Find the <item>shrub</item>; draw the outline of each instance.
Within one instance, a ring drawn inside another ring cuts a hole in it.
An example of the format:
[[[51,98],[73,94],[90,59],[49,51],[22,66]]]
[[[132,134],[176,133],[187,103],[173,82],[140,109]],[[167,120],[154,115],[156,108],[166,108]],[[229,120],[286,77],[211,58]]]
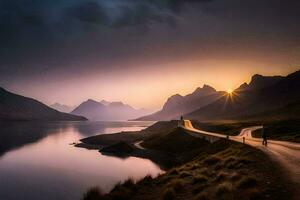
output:
[[[232,173],[234,174],[230,174],[232,175],[229,177],[231,181],[236,181],[240,180],[242,176],[240,176],[242,175],[236,172]]]
[[[217,176],[215,180],[215,181],[220,182],[226,180],[228,177],[228,173],[224,172],[220,172]]]
[[[227,168],[231,169],[235,167],[238,163],[237,164],[237,159],[238,158],[231,156],[229,157],[224,160],[224,164]]]
[[[193,194],[198,194],[203,191],[204,187],[203,186],[199,186],[197,187],[192,190]]]
[[[225,159],[224,164],[228,169],[233,169],[244,167],[242,166],[248,164],[252,162],[250,159],[243,157],[239,158],[232,156],[228,157],[230,158]]]
[[[177,170],[178,169],[174,169],[170,170],[169,174],[172,175],[178,175],[179,174]]]
[[[167,188],[164,193],[163,195],[163,199],[166,200],[173,200],[174,199],[176,195],[174,189],[172,188]]]
[[[247,158],[240,158],[238,162],[245,165],[248,164],[252,163],[252,160],[251,160]]]
[[[209,198],[207,193],[203,192],[199,194],[195,197],[195,200],[208,200]]]
[[[189,176],[193,176],[188,172],[183,172],[180,174],[180,178],[188,177]]]
[[[123,187],[119,187],[119,188],[114,190],[112,194],[112,196],[111,194],[113,200],[128,200],[130,198],[131,194],[130,190],[127,189]]]
[[[204,160],[204,163],[208,165],[214,165],[220,162],[222,160],[218,157],[216,156],[212,156]]]
[[[224,182],[219,185],[218,186],[216,192],[217,195],[222,195],[227,193],[231,193],[233,191],[233,187],[231,183],[227,182]]]
[[[94,188],[90,189],[87,193],[84,194],[83,200],[103,200],[105,199],[100,189],[98,188]]]
[[[263,199],[263,196],[261,192],[258,192],[260,191],[256,189],[252,189],[249,193],[249,198],[250,200]]]
[[[224,157],[234,153],[235,150],[231,149],[233,148],[229,148],[225,150],[218,154],[219,155],[223,156]]]
[[[160,184],[164,184],[168,182],[172,179],[174,178],[171,176],[165,175],[161,178],[160,179],[158,182]]]
[[[209,168],[204,168],[202,169],[201,169],[199,173],[206,176],[211,176],[212,174],[211,170],[207,169]]]
[[[123,183],[124,184],[119,183],[115,185],[111,192],[111,195],[114,200],[125,200],[129,198],[131,194],[132,191],[135,191],[132,188],[134,185],[133,181],[130,179],[129,179]]]
[[[167,186],[167,187],[172,188],[176,191],[178,191],[182,189],[184,185],[184,182],[182,180],[178,179],[175,179],[171,181]]]
[[[223,165],[220,163],[219,163],[214,166],[214,170],[219,170],[223,168]]]
[[[122,185],[123,186],[129,188],[135,186],[135,184],[133,180],[131,179],[129,179],[125,181]]]
[[[143,178],[143,179],[138,182],[140,184],[147,185],[151,184],[151,182],[153,179],[151,175],[147,175],[147,176]]]
[[[113,187],[112,192],[113,192],[121,188],[122,188],[122,184],[120,182],[118,183]]]
[[[237,184],[238,188],[248,188],[255,187],[257,184],[257,180],[255,178],[251,177],[243,177]]]
[[[192,165],[189,169],[190,170],[195,170],[199,168],[199,165],[197,164]]]
[[[208,181],[207,177],[206,177],[202,175],[198,175],[194,177],[193,176],[192,184],[194,184],[207,183]]]

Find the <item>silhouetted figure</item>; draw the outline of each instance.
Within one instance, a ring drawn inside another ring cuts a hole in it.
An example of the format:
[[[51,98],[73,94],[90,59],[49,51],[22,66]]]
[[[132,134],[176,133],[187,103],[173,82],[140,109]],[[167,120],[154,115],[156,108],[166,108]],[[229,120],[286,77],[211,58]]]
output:
[[[182,117],[181,115],[180,120],[183,121],[183,116]]]
[[[262,140],[263,138],[262,144],[266,146],[267,146],[267,135],[264,129],[264,126],[262,129],[262,134],[261,132],[262,136]]]

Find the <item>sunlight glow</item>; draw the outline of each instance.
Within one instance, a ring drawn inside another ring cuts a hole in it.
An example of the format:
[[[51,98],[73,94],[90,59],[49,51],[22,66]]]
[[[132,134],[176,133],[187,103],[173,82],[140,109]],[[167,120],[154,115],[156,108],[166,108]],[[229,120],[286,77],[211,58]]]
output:
[[[233,90],[231,89],[227,89],[227,93],[230,94],[234,93],[233,92]]]

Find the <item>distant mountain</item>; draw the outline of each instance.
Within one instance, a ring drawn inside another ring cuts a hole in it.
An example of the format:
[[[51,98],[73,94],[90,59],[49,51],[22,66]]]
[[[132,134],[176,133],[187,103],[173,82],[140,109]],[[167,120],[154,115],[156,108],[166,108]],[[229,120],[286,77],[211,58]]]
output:
[[[123,120],[127,120],[139,117],[145,115],[149,113],[150,112],[145,109],[136,109],[128,105],[121,102],[110,102],[103,100],[100,102],[90,99],[81,104],[71,112],[72,114],[81,115],[86,117],[91,120],[98,121],[106,121]]]
[[[273,85],[279,81],[284,79],[284,77],[280,76],[264,76],[257,74],[255,74],[252,78],[249,84],[245,83],[240,86],[236,91],[249,90],[259,90],[267,87]]]
[[[32,120],[55,121],[79,121],[86,120],[86,118],[65,113],[63,113],[51,108],[40,102],[34,99],[22,96],[9,92],[4,89],[0,87],[0,120]]]
[[[112,102],[110,102],[105,100],[101,100],[100,103],[107,106],[108,105]]]
[[[164,105],[162,109],[162,110],[159,111],[153,114],[136,119],[137,120],[145,121],[150,120],[156,121],[163,120],[169,120],[179,118],[180,116],[188,113],[205,106],[219,99],[226,94],[224,93],[226,92],[218,92],[213,88],[205,84],[202,88],[198,88],[192,93],[188,95],[184,96],[182,96],[178,94],[171,96]]]
[[[54,108],[54,109],[59,111],[62,112],[68,113],[72,111],[72,109],[73,111],[75,107],[73,106],[64,105],[59,103],[55,103],[55,104],[50,105],[50,107]]]
[[[298,71],[285,77],[266,77],[259,75],[253,76],[251,81],[248,86],[244,84],[240,87],[231,95],[227,95],[208,105],[185,115],[188,119],[206,120],[241,119],[245,119],[260,114],[267,115],[268,112],[276,112],[277,109],[290,110],[290,106],[289,109],[282,109],[287,105],[294,105],[300,102],[300,71]]]

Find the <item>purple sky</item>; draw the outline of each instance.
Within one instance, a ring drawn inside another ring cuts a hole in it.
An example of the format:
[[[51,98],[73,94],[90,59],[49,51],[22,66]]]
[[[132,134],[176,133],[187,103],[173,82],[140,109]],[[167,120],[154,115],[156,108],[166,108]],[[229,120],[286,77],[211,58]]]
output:
[[[186,0],[96,0],[92,1],[80,0],[63,0],[59,1],[49,0],[40,1],[24,0],[2,0],[0,4],[0,86],[18,93],[36,98],[48,104],[59,102],[64,104],[75,105],[89,98],[97,100],[105,99],[113,101],[121,100],[136,107],[160,108],[168,96],[176,93],[187,94],[206,83],[220,90],[233,89],[243,82],[250,80],[251,75],[258,73],[266,75],[285,75],[300,68],[300,2],[295,0],[286,1],[278,0]]]

